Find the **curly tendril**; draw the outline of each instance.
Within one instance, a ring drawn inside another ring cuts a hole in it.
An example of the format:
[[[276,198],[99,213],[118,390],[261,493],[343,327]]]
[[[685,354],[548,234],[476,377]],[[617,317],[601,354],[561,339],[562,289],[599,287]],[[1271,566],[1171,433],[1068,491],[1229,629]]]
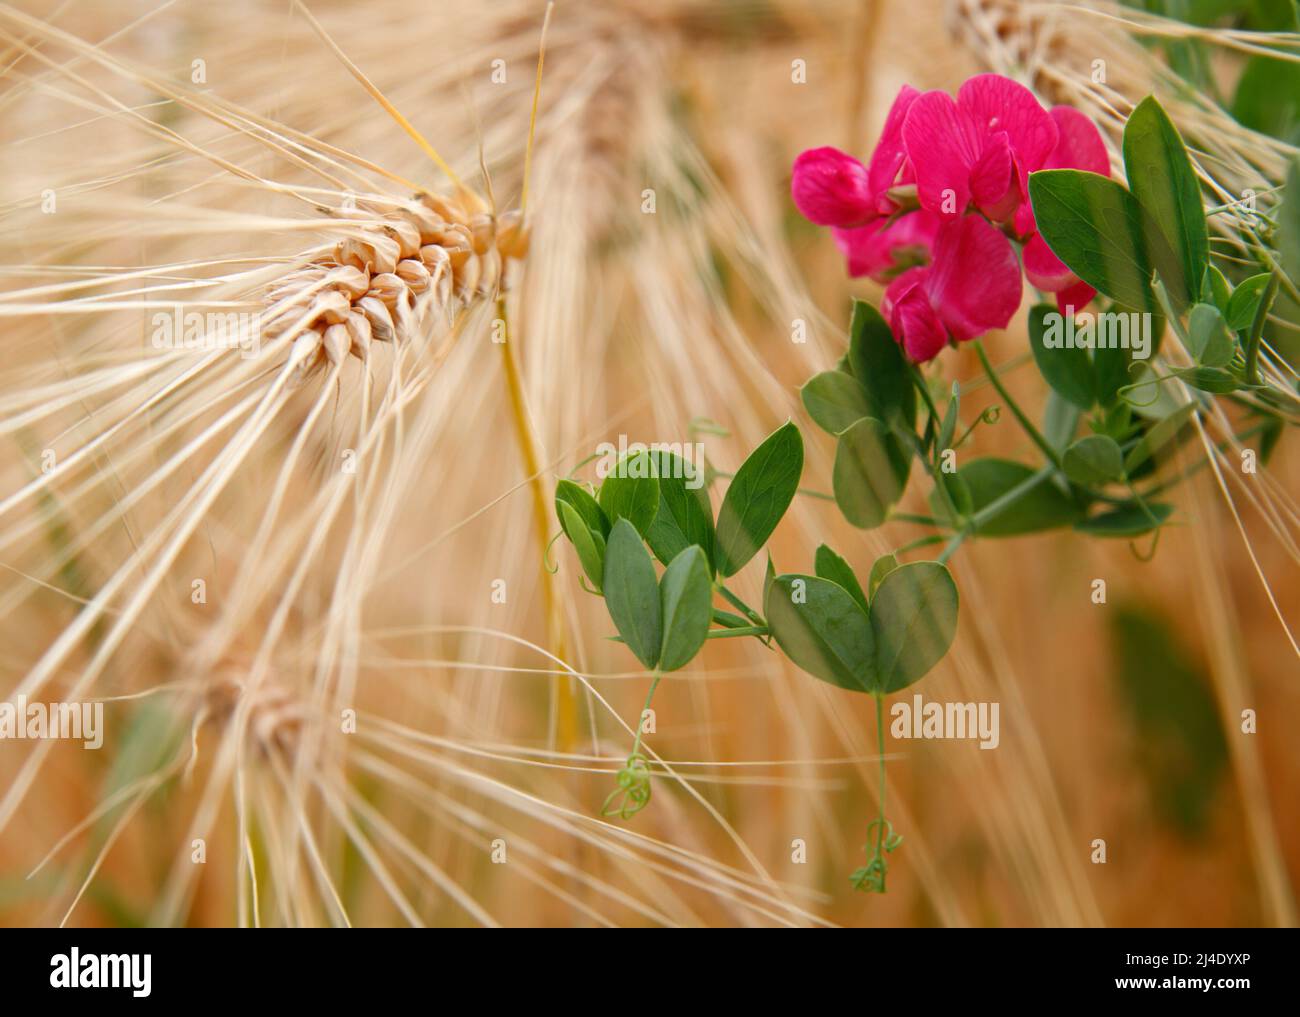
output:
[[[867,828],[869,843],[864,845],[864,850],[871,848],[870,838],[873,830],[876,830],[875,845],[867,865],[859,868],[851,875],[850,879],[855,889],[865,892],[886,893],[886,878],[888,867],[885,855],[893,851],[903,843],[903,837],[893,831],[892,824],[883,817],[872,821]]]
[[[646,757],[637,751],[628,757],[624,766],[619,770],[616,778],[618,786],[606,799],[600,813],[606,816],[616,815],[620,818],[627,819],[636,814],[649,803],[651,796],[651,772]]]

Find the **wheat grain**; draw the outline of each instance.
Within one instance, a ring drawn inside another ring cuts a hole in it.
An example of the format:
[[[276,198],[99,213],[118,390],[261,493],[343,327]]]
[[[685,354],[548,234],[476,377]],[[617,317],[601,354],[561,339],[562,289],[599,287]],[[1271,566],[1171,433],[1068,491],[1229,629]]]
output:
[[[410,342],[431,314],[450,327],[460,308],[480,300],[495,300],[504,289],[511,261],[523,260],[527,252],[527,230],[518,211],[498,217],[474,205],[422,192],[409,202],[396,206],[372,200],[357,200],[355,208],[329,209],[330,214],[345,220],[349,233],[326,254],[316,257],[270,284],[267,294],[266,323],[272,337],[293,341],[289,360],[298,381],[327,364],[338,366],[348,354],[365,361],[373,342]]]

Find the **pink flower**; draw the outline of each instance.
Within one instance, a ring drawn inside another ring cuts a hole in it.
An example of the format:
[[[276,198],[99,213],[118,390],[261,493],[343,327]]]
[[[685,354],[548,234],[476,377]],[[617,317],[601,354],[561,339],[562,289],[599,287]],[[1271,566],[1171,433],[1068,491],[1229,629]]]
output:
[[[853,277],[867,276],[883,282],[903,268],[929,262],[937,232],[942,224],[941,218],[923,209],[898,216],[892,220],[881,217],[862,227],[832,229],[833,238],[848,262],[849,274]]]
[[[933,359],[951,339],[958,342],[970,340],[991,329],[1006,327],[1019,306],[1022,290],[1020,267],[1008,237],[978,215],[968,215],[942,226],[935,240],[933,263],[929,266],[912,268],[898,276],[887,288],[882,309],[890,322],[892,331],[909,358],[917,363]]]
[[[833,147],[802,152],[794,164],[791,188],[796,206],[812,222],[829,226],[852,275],[888,282],[883,309],[899,342],[913,361],[931,360],[949,341],[962,342],[1009,323],[1019,304],[1022,290],[1021,267],[1007,233],[1023,246],[1023,272],[1037,288],[1056,294],[1058,306],[1082,309],[1096,294],[1061,262],[1039,234],[1028,198],[1028,174],[1043,168],[1075,168],[1109,175],[1109,157],[1099,131],[1085,115],[1064,106],[1045,111],[1028,89],[1005,77],[982,73],[964,82],[955,99],[941,91],[923,93],[904,85],[893,102],[879,140],[867,164]],[[906,196],[914,184],[915,199]]]
[[[869,188],[867,168],[857,159],[833,147],[826,146],[801,152],[794,163],[791,190],[795,205],[804,216],[816,225],[850,227],[864,224],[877,215],[875,197]]]
[[[1096,291],[1077,278],[1053,252],[1038,232],[1031,205],[1025,203],[1016,213],[1014,224],[1017,233],[1026,237],[1023,255],[1025,273],[1032,285],[1043,291],[1055,293],[1058,307],[1064,313],[1068,305],[1080,310],[1095,297]],[[1088,117],[1071,107],[1057,106],[1050,113],[1058,131],[1058,142],[1041,164],[1033,169],[1080,169],[1109,177],[1110,171],[1109,155],[1099,131]]]
[[[869,184],[877,200],[877,210],[882,214],[888,214],[896,210],[897,204],[886,194],[893,186],[912,183],[915,179],[903,138],[903,125],[912,106],[921,93],[910,86],[904,84],[895,98],[887,115],[881,136],[871,158],[869,172]]]
[[[961,216],[972,202],[994,221],[1009,220],[1027,194],[1027,173],[1041,167],[1058,142],[1057,125],[1028,89],[998,74],[980,74],[965,81],[955,101],[943,91],[930,91],[914,98],[902,127],[902,139],[914,171],[921,207],[950,218]]]
[[[892,214],[898,207],[886,192],[898,182],[907,182],[909,178],[905,169],[906,154],[901,139],[902,124],[908,109],[919,93],[908,86],[903,86],[891,107],[881,136],[868,167],[852,156],[830,146],[807,150],[798,156],[793,166],[791,189],[794,202],[802,214],[814,224],[843,228],[867,227],[876,218]]]

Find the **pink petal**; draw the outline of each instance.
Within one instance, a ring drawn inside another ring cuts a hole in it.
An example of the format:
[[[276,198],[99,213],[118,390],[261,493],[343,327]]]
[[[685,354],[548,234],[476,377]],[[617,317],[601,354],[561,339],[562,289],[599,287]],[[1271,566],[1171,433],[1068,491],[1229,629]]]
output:
[[[895,339],[902,345],[907,356],[914,362],[925,362],[934,358],[946,345],[948,338],[945,328],[930,303],[926,291],[927,268],[915,268],[901,275],[887,288],[883,308],[888,315]]]
[[[970,172],[978,161],[982,147],[970,118],[963,113],[951,97],[940,91],[931,91],[916,97],[907,113],[902,130],[902,135],[916,178],[919,201],[923,208],[953,218],[962,214],[970,200]]]
[[[1012,221],[1014,229],[1018,237],[1024,237],[1036,231],[1036,224],[1031,205],[1025,193],[1025,200],[1018,207]]]
[[[882,218],[867,226],[854,229],[832,229],[834,240],[847,260],[850,275],[854,277],[869,276],[881,280],[890,271],[908,263],[924,260],[928,261],[941,220],[936,216],[922,209],[902,216],[891,222]]]
[[[1059,311],[1063,314],[1068,314],[1068,308],[1073,307],[1075,314],[1081,311],[1096,297],[1096,290],[1080,280],[1073,285],[1061,290],[1056,293],[1056,300]]]
[[[1057,106],[1052,109],[1050,114],[1058,129],[1058,141],[1042,168],[1071,168],[1089,171],[1105,176],[1110,176],[1110,159],[1100,132],[1091,119],[1079,111],[1068,106]]]
[[[979,215],[971,214],[944,226],[936,239],[933,264],[925,283],[931,303],[949,332],[959,341],[969,340],[991,329],[1006,327],[1019,306],[1022,290],[1020,267],[1009,239]]]
[[[1039,234],[1034,234],[1026,244],[1023,251],[1024,272],[1030,283],[1038,289],[1049,292],[1058,292],[1074,284],[1078,280],[1070,269],[1053,253],[1048,245]]]
[[[1007,132],[1016,165],[1022,194],[1027,194],[1027,173],[1041,168],[1058,141],[1057,127],[1053,119],[1028,89],[1013,80],[997,74],[980,74],[969,79],[959,88],[957,103],[972,120],[981,136],[986,136],[998,131]]]
[[[823,147],[802,152],[794,162],[791,189],[794,202],[804,216],[817,225],[848,227],[859,225],[874,216],[875,210],[866,168],[860,161],[833,147]]]
[[[998,132],[987,140],[984,151],[971,174],[972,197],[981,210],[993,220],[1002,221],[1010,218],[1019,202],[1019,190],[1015,183],[1013,159],[1007,132]]]
[[[907,154],[903,142],[902,131],[904,120],[914,101],[921,93],[905,83],[900,90],[890,108],[879,140],[869,162],[868,175],[870,191],[879,198],[896,183]]]
[[[1110,173],[1109,156],[1100,132],[1088,117],[1071,107],[1057,106],[1049,112],[1058,129],[1058,142],[1040,169],[1069,168],[1085,170],[1109,177]],[[1032,210],[1027,200],[1017,212],[1014,224],[1017,234],[1023,237],[1037,229]],[[1028,198],[1027,188],[1023,195]]]

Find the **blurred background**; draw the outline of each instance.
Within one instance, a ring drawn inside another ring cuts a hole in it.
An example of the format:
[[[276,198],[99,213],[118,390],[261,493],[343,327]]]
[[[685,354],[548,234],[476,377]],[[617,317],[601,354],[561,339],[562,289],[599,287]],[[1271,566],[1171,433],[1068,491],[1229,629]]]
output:
[[[447,180],[289,2],[84,0],[0,6],[0,342],[0,691],[104,702],[105,747],[0,740],[0,920],[7,924],[854,925],[1294,925],[1300,864],[1300,695],[1295,652],[1297,455],[1285,439],[1258,479],[1194,473],[1156,550],[1061,533],[968,543],[952,563],[963,606],[954,650],[915,690],[928,700],[1000,703],[1001,742],[888,740],[889,816],[906,843],[891,857],[888,894],[866,897],[848,886],[876,809],[874,714],[869,700],[821,684],[751,640],[718,640],[658,689],[652,748],[669,763],[647,808],[627,822],[600,816],[648,686],[564,542],[540,547],[491,301],[464,307],[454,326],[305,381],[259,419],[275,363],[151,359],[148,287],[168,287],[166,300],[256,307],[267,282],[330,234],[319,210],[350,189],[408,197],[404,181],[447,191]],[[1275,37],[1293,59],[1261,59],[1239,32],[1296,32],[1285,3],[1043,4],[924,0],[559,2],[550,20],[527,202],[532,247],[508,286],[513,351],[547,492],[607,441],[703,441],[710,465],[727,472],[787,417],[805,433],[805,487],[827,492],[834,445],[803,413],[797,387],[842,354],[851,297],[879,302],[879,287],[848,278],[828,233],[801,220],[789,201],[789,167],[800,150],[831,143],[866,159],[899,86],[953,90],[970,74],[994,69],[1092,115],[1113,144],[1131,105],[1155,91],[1188,138],[1201,168],[1230,193],[1276,185],[1296,141],[1295,35]],[[473,189],[503,211],[520,205],[543,3],[312,2],[320,26]],[[904,523],[854,531],[829,501],[799,496],[772,543],[779,569],[807,572],[818,543],[831,543],[858,571],[921,534]],[[1026,353],[1025,304],[1012,327],[985,340],[1017,401],[1041,416],[1046,390]],[[936,386],[963,380],[963,424],[997,401],[971,350],[935,361]],[[975,433],[974,451],[1032,461],[1033,449],[1007,413]],[[761,600],[761,560],[736,577],[746,601]],[[902,508],[924,512],[925,484],[914,483]],[[46,448],[69,467],[41,480]],[[1170,468],[1193,466],[1196,444],[1180,447]],[[361,447],[359,473],[339,463]]]

